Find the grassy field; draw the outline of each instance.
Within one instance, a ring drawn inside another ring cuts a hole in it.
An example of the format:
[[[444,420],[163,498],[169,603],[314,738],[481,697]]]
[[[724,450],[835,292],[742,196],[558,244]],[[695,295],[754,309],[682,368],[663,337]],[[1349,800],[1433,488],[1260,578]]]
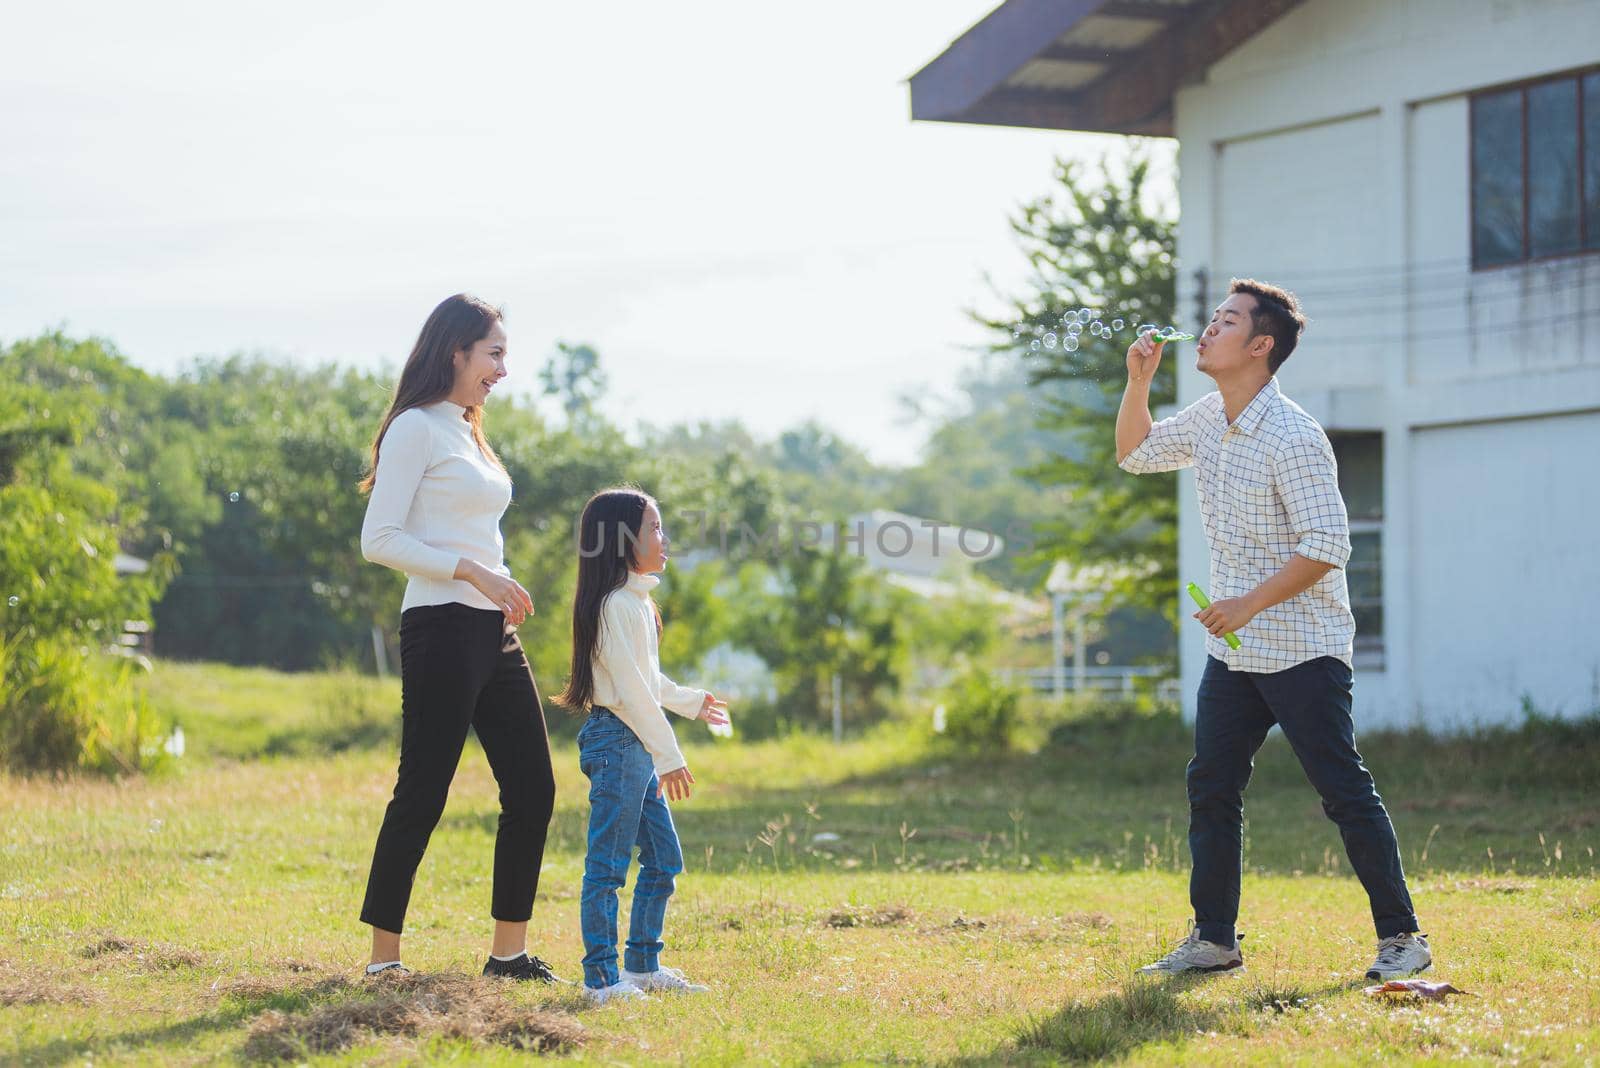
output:
[[[314,1062],[521,1062],[530,1049],[589,1063],[1044,1063],[1119,1058],[1131,1063],[1596,1063],[1600,1045],[1600,723],[1533,722],[1516,732],[1448,742],[1371,734],[1363,745],[1398,827],[1419,910],[1436,947],[1437,975],[1476,996],[1422,1005],[1380,1004],[1360,993],[1374,941],[1360,888],[1348,874],[1337,835],[1280,739],[1268,740],[1251,789],[1244,915],[1246,974],[1200,982],[1132,981],[1129,972],[1183,934],[1186,903],[1185,729],[1174,715],[1085,710],[1015,751],[974,756],[944,752],[916,725],[886,724],[840,748],[811,736],[748,745],[700,739],[686,748],[701,790],[675,810],[689,863],[669,916],[666,961],[715,986],[710,996],[585,1009],[575,991],[509,989],[474,978],[485,953],[495,794],[481,751],[470,745],[414,893],[405,953],[418,978],[397,984],[358,980],[368,937],[356,919],[374,835],[393,779],[395,687],[366,680],[161,664],[148,682],[151,702],[184,725],[189,753],[167,774],[125,782],[0,780],[0,1061],[33,1064],[293,1059]],[[573,978],[581,955],[577,907],[586,801],[571,742],[557,741],[559,803],[530,934],[531,948]]]

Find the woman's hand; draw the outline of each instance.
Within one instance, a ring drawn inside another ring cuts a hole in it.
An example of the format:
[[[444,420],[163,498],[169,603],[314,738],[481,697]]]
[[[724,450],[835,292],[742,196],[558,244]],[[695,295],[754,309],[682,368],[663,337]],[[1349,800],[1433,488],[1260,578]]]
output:
[[[658,798],[663,796],[672,801],[681,801],[689,798],[694,779],[687,766],[658,777]]]
[[[513,626],[519,626],[535,610],[530,596],[524,588],[512,578],[493,571],[476,562],[463,558],[457,568],[455,578],[466,581],[480,591],[503,612],[508,623]]]
[[[727,703],[719,700],[708,692],[696,717],[712,726],[722,726],[730,723]]]

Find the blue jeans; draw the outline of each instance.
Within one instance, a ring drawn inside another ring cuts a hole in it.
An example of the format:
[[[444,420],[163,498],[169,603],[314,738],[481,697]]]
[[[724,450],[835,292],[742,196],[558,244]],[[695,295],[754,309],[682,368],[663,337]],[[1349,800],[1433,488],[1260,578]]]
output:
[[[580,911],[585,953],[583,960],[585,985],[597,989],[617,983],[618,891],[623,887],[634,846],[639,848],[640,868],[633,898],[624,965],[631,972],[657,971],[667,902],[675,889],[675,878],[684,868],[678,837],[665,799],[658,795],[658,781],[651,756],[633,732],[609,710],[595,706],[578,734],[580,769],[589,779],[591,808]]]
[[[1418,930],[1393,827],[1353,738],[1351,668],[1334,657],[1321,657],[1275,673],[1236,672],[1209,656],[1198,693],[1194,756],[1187,768],[1187,787],[1190,809],[1191,897],[1199,938],[1226,946],[1235,945],[1242,862],[1243,793],[1253,769],[1253,758],[1273,725],[1278,724],[1310,781],[1320,794],[1324,813],[1337,824],[1353,869],[1367,892],[1379,938]]]

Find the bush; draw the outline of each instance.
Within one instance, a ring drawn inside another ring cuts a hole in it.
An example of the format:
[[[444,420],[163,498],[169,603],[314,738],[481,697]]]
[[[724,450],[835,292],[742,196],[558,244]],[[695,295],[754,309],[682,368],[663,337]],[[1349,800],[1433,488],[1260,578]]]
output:
[[[942,738],[957,749],[990,751],[1009,747],[1020,722],[1021,691],[980,670],[971,669],[956,679],[946,692],[946,725]]]
[[[111,774],[144,771],[166,759],[157,741],[160,727],[144,698],[135,691],[130,676],[133,662],[107,657],[91,649],[52,642],[0,639],[0,766],[26,772],[55,771],[77,768]]]

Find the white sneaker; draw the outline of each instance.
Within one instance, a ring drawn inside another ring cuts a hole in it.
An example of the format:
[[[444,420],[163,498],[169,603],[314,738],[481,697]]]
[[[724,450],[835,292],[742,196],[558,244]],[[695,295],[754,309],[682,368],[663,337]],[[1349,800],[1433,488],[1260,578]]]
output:
[[[687,993],[708,993],[709,987],[691,982],[678,970],[665,967],[658,967],[657,971],[645,973],[634,972],[623,969],[621,973],[623,980],[634,984],[640,991],[667,991]]]
[[[617,983],[601,988],[596,988],[585,985],[584,993],[593,1005],[602,1005],[612,1000],[650,1000],[644,991],[624,976]]]
[[[1187,972],[1222,972],[1243,968],[1242,954],[1238,946],[1228,947],[1199,938],[1197,928],[1191,926],[1188,936],[1173,950],[1159,960],[1138,969],[1138,974],[1177,974]]]
[[[1432,962],[1431,952],[1425,934],[1404,933],[1379,940],[1376,960],[1366,973],[1367,979],[1384,981],[1416,974],[1430,967]]]

